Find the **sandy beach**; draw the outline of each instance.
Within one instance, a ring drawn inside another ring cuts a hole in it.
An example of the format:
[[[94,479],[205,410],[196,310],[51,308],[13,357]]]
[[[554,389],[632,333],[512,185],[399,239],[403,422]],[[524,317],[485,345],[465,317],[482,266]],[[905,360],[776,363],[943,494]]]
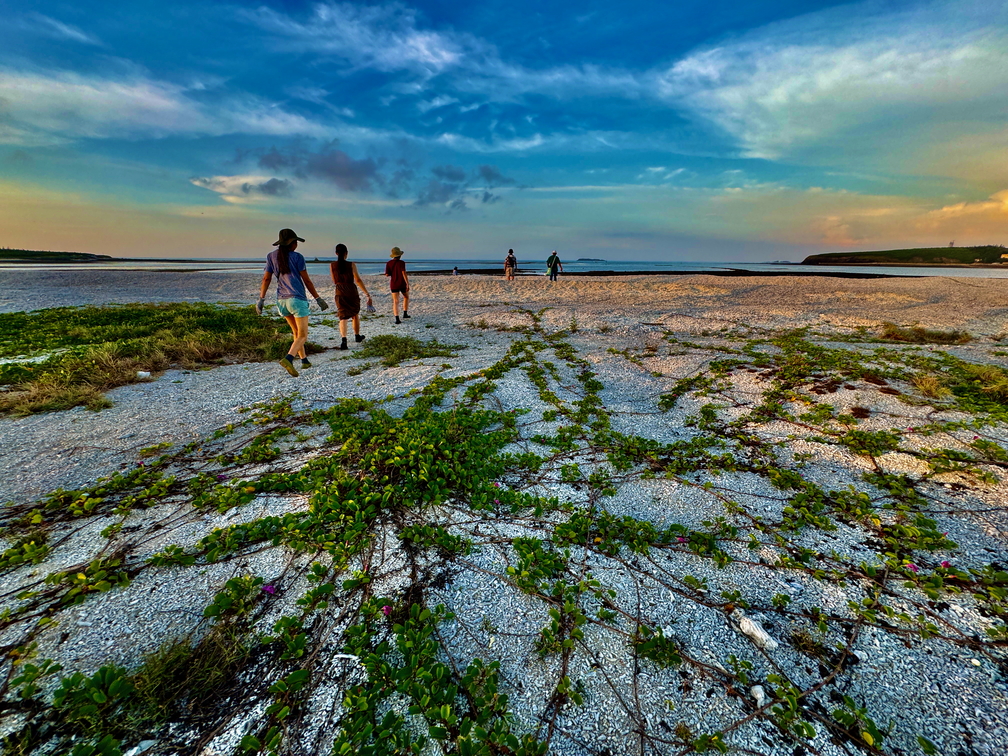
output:
[[[440,318],[485,305],[535,307],[574,307],[590,316],[643,318],[680,315],[750,321],[755,325],[803,326],[818,323],[840,327],[876,324],[881,321],[916,322],[928,328],[964,328],[982,335],[994,335],[1008,327],[1008,283],[1005,279],[940,277],[857,279],[824,276],[617,276],[609,277],[565,276],[552,285],[542,276],[521,277],[509,282],[498,276],[414,276],[415,301],[425,303],[425,316]],[[71,306],[137,302],[255,302],[260,276],[252,273],[82,270],[76,271],[5,271],[7,280],[0,296],[0,312]],[[383,276],[364,276],[367,285],[390,309],[387,281]],[[331,292],[329,281],[321,281],[320,292]]]
[[[389,333],[453,345],[453,355],[347,372],[362,362],[339,350],[335,317],[312,310],[310,340],[327,348],[297,380],[271,362],[174,371],[108,392],[114,406],[0,419],[0,500],[11,502],[0,550],[16,545],[24,515],[57,489],[85,490],[101,477],[138,469],[142,450],[162,443],[169,457],[158,470],[180,482],[143,506],[124,507],[119,493],[86,515],[45,519],[49,549],[42,561],[6,568],[0,608],[10,609],[0,639],[5,650],[37,642],[37,655],[89,676],[110,662],[132,670],[168,642],[204,637],[212,624],[202,613],[231,577],[257,575],[276,592],[256,595],[248,631],[267,635],[312,587],[309,566],[323,563],[336,590],[328,605],[303,617],[312,681],[285,723],[284,753],[328,753],[348,723],[343,697],[371,675],[345,648],[345,634],[373,596],[397,607],[417,597],[454,615],[437,623],[437,658],[457,677],[475,658],[498,661],[514,729],[563,754],[683,753],[724,743],[732,753],[786,754],[921,753],[920,736],[944,753],[1001,754],[1008,748],[1008,693],[1003,600],[996,597],[1008,547],[1008,423],[955,393],[927,397],[913,377],[1008,363],[1008,279],[665,276],[519,278],[415,276],[410,320],[395,326],[385,278],[365,276],[379,312],[362,320],[367,338]],[[258,540],[211,560],[203,541],[217,531],[313,510],[318,492],[258,489],[241,505],[197,508],[184,482],[202,473],[228,483],[294,472],[340,449],[320,415],[347,398],[364,399],[399,419],[436,380],[451,383],[439,410],[465,406],[518,415],[515,434],[501,453],[539,455],[539,469],[502,462],[497,488],[558,502],[544,511],[475,508],[460,495],[373,522],[367,546],[341,566],[327,549]],[[258,274],[92,271],[75,272],[11,272],[0,294],[0,312],[137,302],[255,302]],[[170,721],[135,753],[230,754],[271,715],[271,682],[299,665],[268,649],[239,669],[210,712]],[[113,556],[130,577],[123,585],[65,602],[47,575],[78,572]],[[873,343],[883,323],[968,332],[974,340],[955,346]],[[403,522],[434,524],[472,544],[467,553],[402,546]],[[565,561],[562,570],[522,583],[522,539],[537,539]],[[611,514],[663,531],[645,548],[597,523]],[[285,427],[299,421],[271,460],[236,456],[262,433]],[[596,519],[585,543],[559,537],[578,511]],[[400,692],[380,705],[403,715],[409,732],[427,732]],[[290,401],[291,415],[264,410],[262,424],[245,424],[250,406]],[[149,561],[173,545],[195,557],[188,565]],[[649,448],[621,467],[615,437],[627,448]],[[19,731],[25,714],[5,715],[0,736]],[[547,641],[553,608],[561,642],[554,650]],[[395,642],[393,627],[377,618],[374,632]],[[338,587],[355,574],[368,576],[367,587]],[[659,663],[652,648],[675,650],[673,663]],[[908,481],[914,495],[897,492],[897,481]],[[799,342],[781,335],[807,328]]]

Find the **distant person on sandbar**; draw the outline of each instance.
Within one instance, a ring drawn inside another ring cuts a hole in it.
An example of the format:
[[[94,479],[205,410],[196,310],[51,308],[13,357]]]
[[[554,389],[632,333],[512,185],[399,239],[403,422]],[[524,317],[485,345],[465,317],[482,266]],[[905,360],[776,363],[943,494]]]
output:
[[[409,285],[405,264],[402,260],[403,251],[398,247],[392,247],[390,254],[391,259],[387,262],[384,275],[390,278],[390,287],[393,303],[393,312],[396,324],[400,324],[399,309],[399,295],[403,295],[402,318],[408,318],[412,317],[408,314],[409,300]]]
[[[563,272],[562,264],[556,250],[554,250],[546,262],[549,278],[552,281],[556,281],[558,277],[558,272]]]
[[[372,299],[358,272],[356,264],[347,260],[348,249],[344,243],[336,244],[335,251],[338,260],[330,264],[330,270],[335,289],[334,298],[339,320],[341,343],[339,349],[344,350],[348,349],[347,338],[347,321],[352,320],[356,344],[362,342],[365,338],[360,332],[360,313],[361,303],[358,291],[358,286],[367,297],[368,307],[373,305]]]
[[[278,240],[272,244],[277,248],[268,254],[260,291],[260,297],[256,305],[256,313],[262,314],[266,295],[273,276],[277,274],[277,308],[279,315],[286,320],[295,338],[287,354],[278,362],[291,375],[296,378],[299,374],[293,363],[296,357],[300,357],[302,370],[311,366],[304,348],[308,335],[309,304],[306,293],[306,286],[321,310],[328,310],[328,305],[318,294],[307,272],[304,257],[295,251],[299,242],[304,242],[292,229],[286,228],[280,231]]]
[[[513,249],[509,249],[508,254],[504,262],[504,272],[506,280],[515,280],[515,273],[517,262]]]
[[[452,274],[453,276],[457,276],[460,275],[459,270],[457,266],[456,265],[453,269]]]

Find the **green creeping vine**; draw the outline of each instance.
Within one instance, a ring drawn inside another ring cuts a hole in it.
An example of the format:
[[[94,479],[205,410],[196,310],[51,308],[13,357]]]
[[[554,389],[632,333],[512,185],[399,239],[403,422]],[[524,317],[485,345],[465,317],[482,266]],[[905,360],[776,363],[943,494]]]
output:
[[[459,677],[437,658],[439,645],[435,633],[436,624],[453,618],[441,605],[432,610],[415,603],[404,610],[402,621],[391,624],[391,643],[381,599],[372,599],[361,608],[362,622],[347,629],[347,652],[356,656],[367,675],[367,683],[350,687],[344,699],[345,714],[332,751],[337,755],[423,754],[429,740],[438,743],[440,748],[469,756],[500,754],[535,756],[546,753],[547,746],[530,735],[515,734],[508,715],[507,696],[499,692],[498,663],[474,659]],[[393,696],[400,697],[400,703],[389,703]]]
[[[257,706],[264,713],[241,734],[239,752],[284,754],[332,748],[333,754],[542,754],[551,749],[602,753],[570,727],[598,705],[620,713],[634,740],[623,747],[660,752],[728,752],[739,730],[771,737],[774,749],[817,748],[825,736],[867,754],[889,747],[934,753],[935,743],[896,724],[878,726],[850,671],[861,631],[888,634],[911,649],[921,641],[1000,664],[1008,634],[1008,579],[1002,559],[978,563],[949,537],[953,513],[969,510],[936,483],[957,475],[955,493],[984,493],[1008,466],[999,376],[938,353],[824,346],[805,333],[718,332],[710,344],[669,342],[720,356],[694,375],[669,377],[669,389],[641,413],[658,423],[677,407],[673,441],[648,439],[608,406],[603,370],[577,353],[564,332],[545,331],[540,313],[526,313],[531,325],[515,328],[500,360],[466,376],[435,377],[399,416],[380,403],[345,398],[326,410],[301,411],[290,398],[249,409],[247,418],[170,454],[160,445],[141,451],[143,466],[6,511],[1,569],[17,583],[0,616],[11,663],[0,706],[20,722],[3,741],[4,756],[40,753],[115,756],[141,739],[156,738],[167,749],[200,748],[233,718]],[[192,570],[226,571],[188,633],[126,668],[109,663],[86,673],[34,655],[60,631],[65,608],[124,590],[146,569],[184,585]],[[655,676],[671,692],[666,717],[686,711],[695,680],[725,697],[712,720],[660,722],[605,674],[589,687],[578,669],[602,669],[598,647],[624,652],[622,661]],[[767,658],[742,637],[724,666],[705,662],[679,624],[639,596],[669,595],[675,615],[697,613],[733,628],[738,607],[764,617],[783,647]],[[879,410],[839,412],[830,397],[845,387],[888,394],[888,402],[922,402],[908,376],[941,372],[949,391],[939,406],[973,413],[968,420],[922,422],[904,431],[907,421]],[[234,513],[266,494],[289,503],[280,513],[215,526],[190,542],[163,545],[154,556],[140,556],[135,545],[155,536],[138,510],[159,506],[178,523]],[[539,612],[531,630],[495,626],[446,586],[459,574],[478,577],[494,595],[512,596]],[[105,547],[86,562],[46,574],[46,564],[66,533],[98,517],[115,520],[103,532]],[[498,405],[497,385],[517,371],[525,376],[547,408],[539,415]],[[689,521],[615,510],[628,491],[663,505],[690,496]],[[788,456],[789,440],[857,459],[859,467],[831,487],[814,451]],[[530,668],[548,676],[548,692],[537,711],[515,713],[508,703]],[[782,593],[786,582],[843,591],[846,599],[825,610],[800,594]],[[335,714],[315,732],[308,715],[335,679],[341,686]],[[277,576],[248,574],[247,557],[280,549],[287,564]],[[925,471],[915,477],[893,473],[884,460],[893,452],[917,460]],[[950,619],[942,605],[967,599],[985,624]],[[750,568],[779,578],[764,592],[731,576]],[[285,451],[307,437],[308,460],[285,468]],[[498,635],[516,642],[520,659],[493,656]],[[619,353],[643,371],[659,350]],[[758,709],[744,692],[758,683],[768,698]],[[759,390],[736,391],[738,375],[757,382]],[[174,730],[197,734],[183,745],[172,741]],[[568,496],[543,495],[560,484]]]

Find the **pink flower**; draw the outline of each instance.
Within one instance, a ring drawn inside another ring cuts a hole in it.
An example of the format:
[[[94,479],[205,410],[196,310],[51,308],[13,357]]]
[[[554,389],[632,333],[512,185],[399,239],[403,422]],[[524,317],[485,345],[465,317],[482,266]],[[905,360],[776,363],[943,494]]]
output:
[[[916,574],[919,570],[918,566],[913,563],[906,563],[905,568]]]
[[[980,437],[978,435],[974,435],[973,440],[975,441],[979,439]]]
[[[494,482],[493,485],[496,488],[500,488],[500,484],[498,482]]]
[[[500,500],[498,499],[494,499],[494,503],[499,505],[500,504]]]
[[[228,476],[223,474],[219,474],[216,476],[218,481],[228,480]]]
[[[382,613],[387,617],[391,614],[391,607],[388,605],[384,605],[381,609]]]
[[[271,585],[265,585],[260,589],[264,592],[270,595],[276,594],[276,590],[275,586]]]
[[[941,567],[947,569],[951,567],[951,563],[947,560],[943,560],[941,563]]]
[[[680,536],[677,537],[677,542],[680,543],[686,543],[687,541],[688,540],[684,537]]]

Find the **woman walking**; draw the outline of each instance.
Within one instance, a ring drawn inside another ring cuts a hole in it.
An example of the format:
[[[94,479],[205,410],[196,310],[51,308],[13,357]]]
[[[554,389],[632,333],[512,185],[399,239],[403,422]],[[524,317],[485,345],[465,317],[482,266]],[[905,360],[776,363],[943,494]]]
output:
[[[339,321],[341,340],[340,350],[347,350],[347,321],[352,320],[356,343],[362,342],[365,338],[360,332],[360,309],[361,303],[357,287],[364,291],[369,307],[373,306],[372,299],[358,273],[356,264],[347,260],[348,250],[345,244],[340,243],[334,248],[338,260],[330,265],[331,274],[335,289],[334,295]]]
[[[400,324],[399,311],[399,294],[403,295],[403,318],[411,318],[408,313],[409,301],[409,282],[406,273],[406,266],[402,259],[403,251],[398,247],[392,247],[390,254],[391,259],[386,263],[385,275],[390,278],[390,286],[393,302],[393,312],[396,324]]]
[[[303,256],[295,251],[299,242],[305,241],[292,230],[284,228],[280,231],[278,240],[272,245],[278,248],[268,254],[256,310],[258,314],[262,314],[265,298],[273,276],[277,275],[277,311],[287,322],[294,336],[294,340],[287,355],[278,362],[291,375],[296,378],[299,374],[293,363],[296,357],[300,357],[302,370],[311,366],[304,348],[308,334],[308,324],[309,304],[305,289],[310,292],[321,310],[326,310],[329,306],[318,294],[307,272]]]

